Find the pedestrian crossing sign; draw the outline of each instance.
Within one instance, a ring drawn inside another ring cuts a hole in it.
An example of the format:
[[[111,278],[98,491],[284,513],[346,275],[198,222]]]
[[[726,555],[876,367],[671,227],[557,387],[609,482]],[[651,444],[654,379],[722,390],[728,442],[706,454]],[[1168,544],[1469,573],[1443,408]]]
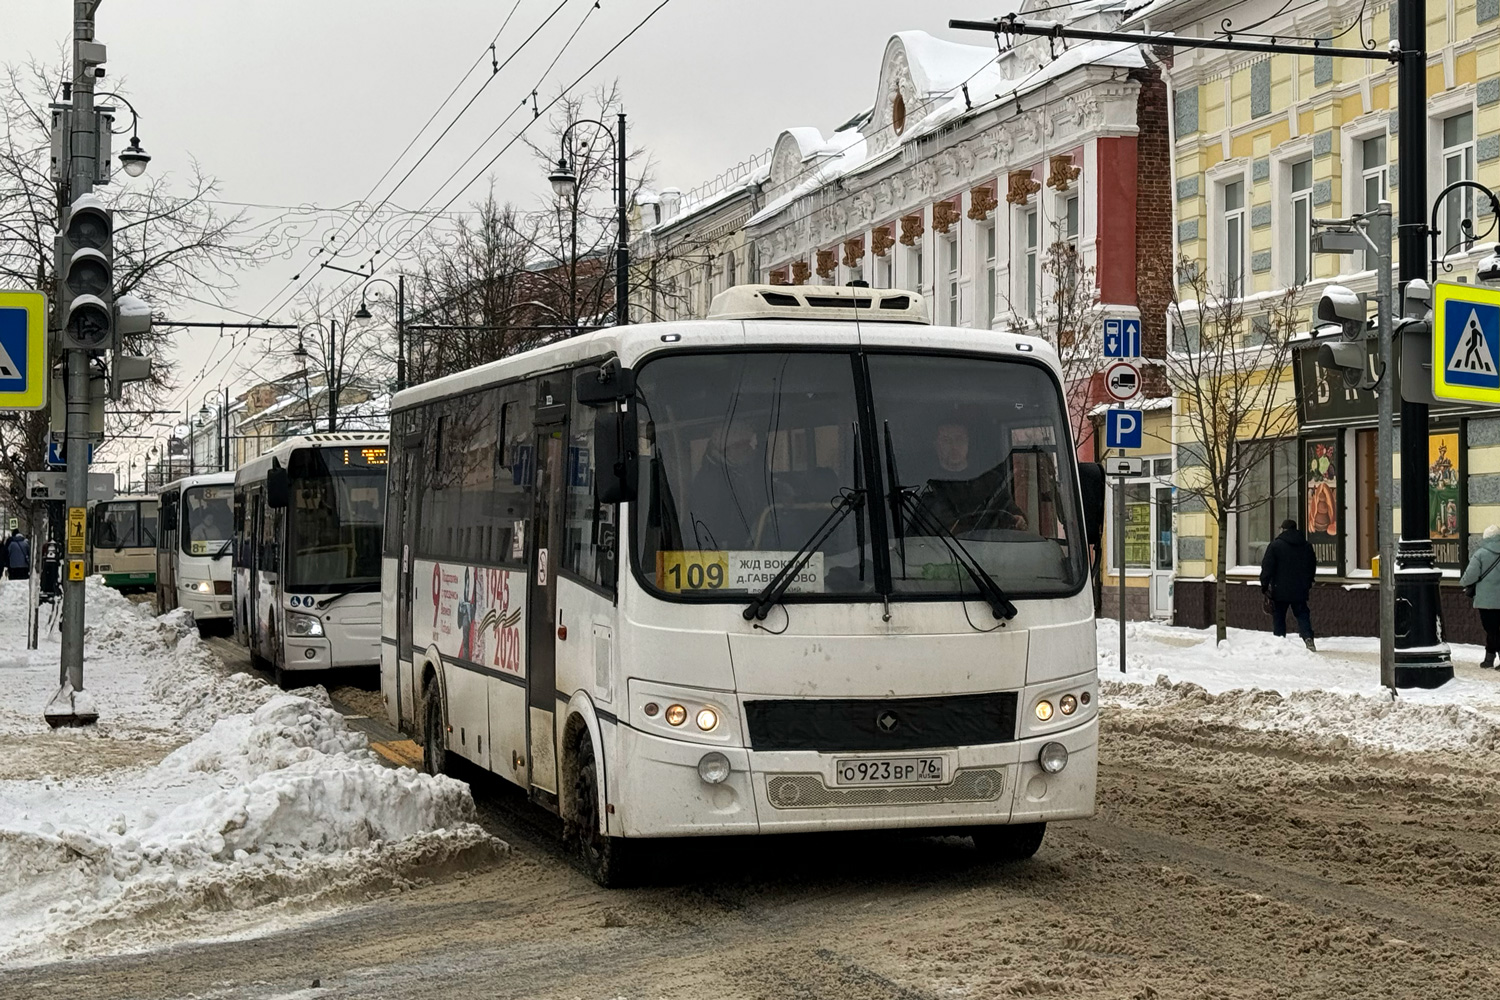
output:
[[[40,409],[45,407],[48,376],[46,325],[46,301],[44,293],[28,290],[0,290],[0,410]]]
[[[1500,406],[1500,291],[1453,282],[1438,282],[1434,288],[1433,345],[1433,390],[1435,398]]]

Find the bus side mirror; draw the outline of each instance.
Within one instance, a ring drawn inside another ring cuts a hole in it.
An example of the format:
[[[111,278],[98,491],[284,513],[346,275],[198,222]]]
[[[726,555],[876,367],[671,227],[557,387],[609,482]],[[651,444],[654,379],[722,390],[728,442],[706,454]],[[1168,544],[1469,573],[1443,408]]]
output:
[[[290,504],[290,497],[289,478],[287,470],[278,464],[274,464],[267,472],[266,487],[266,502],[268,507],[275,508],[287,508]]]
[[[608,403],[622,401],[632,396],[635,391],[635,372],[631,369],[622,367],[617,360],[613,359],[596,368],[586,369],[578,374],[575,381],[575,398],[579,403],[590,406],[600,406]]]
[[[1102,465],[1097,462],[1079,463],[1079,475],[1083,505],[1083,517],[1087,542],[1096,547],[1101,544],[1105,515],[1105,475]]]
[[[595,422],[595,496],[599,503],[614,504],[634,500],[637,490],[638,465],[637,458],[637,425],[635,408],[632,404],[623,411],[613,405],[597,411]]]

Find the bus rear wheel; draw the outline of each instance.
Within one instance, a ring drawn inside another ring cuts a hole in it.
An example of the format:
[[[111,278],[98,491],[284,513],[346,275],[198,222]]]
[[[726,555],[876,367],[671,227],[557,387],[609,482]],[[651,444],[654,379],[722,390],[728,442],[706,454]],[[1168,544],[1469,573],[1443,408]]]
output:
[[[576,843],[583,866],[598,884],[605,888],[620,888],[631,884],[634,875],[633,854],[635,845],[622,838],[609,836],[602,828],[599,804],[601,798],[597,763],[590,738],[585,731],[579,738],[577,746],[577,764],[573,785],[573,806],[569,834]]]
[[[1046,829],[1046,822],[1037,823],[979,827],[972,829],[971,836],[976,848],[985,860],[995,862],[1018,862],[1034,856],[1042,844]]]
[[[447,750],[444,736],[445,730],[445,720],[440,691],[435,682],[428,687],[424,720],[424,737],[423,762],[426,773],[436,775],[447,773]]]

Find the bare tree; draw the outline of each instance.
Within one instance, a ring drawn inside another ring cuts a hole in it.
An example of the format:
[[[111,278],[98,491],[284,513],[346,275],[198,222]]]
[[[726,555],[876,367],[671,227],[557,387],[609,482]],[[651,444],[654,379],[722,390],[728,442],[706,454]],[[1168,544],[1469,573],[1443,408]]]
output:
[[[1105,311],[1098,288],[1096,267],[1084,264],[1076,246],[1062,237],[1059,223],[1058,236],[1047,249],[1038,265],[1043,286],[1052,290],[1033,316],[1029,302],[1020,307],[1006,295],[1007,306],[1013,315],[1011,329],[1041,336],[1058,352],[1063,374],[1065,394],[1074,442],[1082,442],[1093,433],[1089,412],[1095,397],[1094,385],[1102,354],[1100,341]]]
[[[382,348],[384,340],[371,323],[354,318],[354,303],[336,293],[325,296],[310,289],[299,301],[292,317],[297,329],[278,331],[269,352],[271,358],[292,365],[301,380],[300,408],[305,411],[308,431],[320,429],[330,432],[348,428],[354,423],[366,424],[371,401],[383,397],[390,373]]]
[[[233,272],[256,261],[260,245],[242,213],[224,216],[214,204],[218,184],[193,163],[185,181],[166,175],[98,188],[96,192],[115,213],[114,269],[116,293],[140,295],[161,314],[188,295],[216,298],[233,285]],[[67,59],[61,55],[56,66],[35,62],[4,67],[4,94],[0,96],[0,284],[41,289],[56,302],[53,254],[64,191],[51,174],[50,104],[67,75]],[[0,487],[20,517],[31,509],[25,494],[24,472],[43,467],[49,414],[41,411],[19,414],[17,419],[0,422],[0,450],[11,458],[0,465]],[[171,385],[172,365],[164,354],[175,333],[171,328],[160,325],[124,344],[125,351],[152,357],[154,370],[151,381],[130,384],[125,409],[154,406]],[[109,427],[118,430],[129,418],[113,415]]]
[[[1275,487],[1259,491],[1253,472],[1269,461],[1280,440],[1296,432],[1296,411],[1284,385],[1292,359],[1291,337],[1297,328],[1299,287],[1293,287],[1264,302],[1265,309],[1247,320],[1246,300],[1212,287],[1199,263],[1185,256],[1178,262],[1179,284],[1191,290],[1191,303],[1174,297],[1171,313],[1174,340],[1166,364],[1167,382],[1180,407],[1177,414],[1178,503],[1189,500],[1200,502],[1216,525],[1215,600],[1216,637],[1222,642],[1227,632],[1227,553],[1230,518],[1272,502]]]

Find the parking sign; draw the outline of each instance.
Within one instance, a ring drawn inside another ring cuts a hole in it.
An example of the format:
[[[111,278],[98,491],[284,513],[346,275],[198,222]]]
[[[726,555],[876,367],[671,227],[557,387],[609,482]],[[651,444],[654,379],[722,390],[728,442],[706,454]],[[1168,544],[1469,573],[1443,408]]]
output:
[[[1138,449],[1142,447],[1143,429],[1141,415],[1141,411],[1129,409],[1111,409],[1106,412],[1106,444],[1107,448]]]

